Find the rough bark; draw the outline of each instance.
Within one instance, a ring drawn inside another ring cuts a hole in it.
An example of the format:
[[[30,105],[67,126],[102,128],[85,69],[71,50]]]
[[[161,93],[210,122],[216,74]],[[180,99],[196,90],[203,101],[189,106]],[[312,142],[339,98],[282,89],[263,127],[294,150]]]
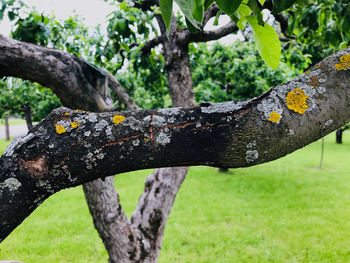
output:
[[[337,129],[336,132],[336,143],[338,144],[342,144],[342,136],[343,130],[341,129]]]
[[[24,112],[26,124],[28,129],[29,130],[33,128],[32,118],[32,114],[31,107],[27,105],[25,105],[22,107]]]
[[[272,89],[258,98],[239,103],[230,102],[213,104],[205,103],[195,107],[113,113],[89,113],[73,111],[65,108],[57,109],[26,135],[13,141],[0,160],[0,239],[2,240],[47,197],[59,190],[118,173],[140,169],[170,166],[197,165],[208,165],[222,167],[238,167],[254,165],[279,158],[320,138],[350,121],[350,113],[345,111],[350,105],[349,70],[339,70],[340,57],[350,54],[350,49],[346,49],[329,57],[306,73],[287,83]],[[308,96],[305,100],[306,105],[296,104],[294,108],[287,102],[291,94],[300,92]],[[57,126],[65,126],[65,132],[58,134]],[[76,128],[72,127],[72,122],[79,124]],[[272,114],[272,112],[279,113],[279,118]],[[299,112],[295,112],[296,106],[300,106]]]

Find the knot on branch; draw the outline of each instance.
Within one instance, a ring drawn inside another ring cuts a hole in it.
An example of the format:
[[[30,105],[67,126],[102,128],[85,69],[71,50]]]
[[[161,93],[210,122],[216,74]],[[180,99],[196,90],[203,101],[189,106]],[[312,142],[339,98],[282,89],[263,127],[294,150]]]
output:
[[[37,179],[41,179],[45,177],[48,173],[48,169],[45,158],[44,156],[40,156],[35,159],[26,161],[27,160],[20,159],[20,163],[23,168],[27,171],[32,178]]]

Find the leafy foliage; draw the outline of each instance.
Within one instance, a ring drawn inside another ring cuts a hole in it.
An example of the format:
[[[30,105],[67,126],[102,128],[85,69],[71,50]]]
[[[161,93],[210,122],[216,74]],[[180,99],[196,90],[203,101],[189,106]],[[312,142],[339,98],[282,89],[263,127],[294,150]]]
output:
[[[231,18],[238,26],[243,31],[248,21],[252,27],[258,50],[264,61],[270,66],[275,69],[278,67],[281,51],[280,41],[276,32],[272,27],[263,21],[262,12],[264,1],[258,0],[215,0],[216,3],[221,10],[218,14],[215,21],[217,21],[219,16],[224,13],[230,16]],[[190,31],[196,31],[200,30],[203,16],[203,12],[211,6],[215,2],[210,0],[175,0],[186,18],[187,26]],[[172,13],[172,9],[173,1],[169,0],[160,0],[160,6],[167,30],[169,31],[170,24]],[[293,6],[296,1],[294,0],[283,0],[281,1],[273,1],[274,13],[277,14]]]
[[[276,70],[269,68],[260,57],[253,44],[249,43],[236,41],[232,46],[227,46],[217,43],[209,47],[203,43],[196,46],[192,45],[190,49],[194,88],[197,102],[208,101],[220,102],[231,100],[235,101],[248,99],[259,95],[273,86],[278,85],[301,73],[298,69],[291,68],[287,63],[281,63],[280,67]]]
[[[6,81],[0,81],[0,118],[8,116],[15,116],[24,117],[24,108],[28,107],[33,110],[33,121],[39,121],[49,114],[52,110],[60,106],[61,104],[59,100],[53,93],[51,90],[45,88],[38,84],[32,83],[28,81],[24,81],[17,79],[10,78]]]
[[[296,36],[296,44],[304,53],[312,54],[312,62],[315,63],[319,61],[324,57],[334,52],[347,47],[350,43],[350,2],[346,0],[333,1],[335,0],[318,0],[316,1],[308,1],[302,6],[296,5],[294,10],[292,10],[287,13],[289,17],[288,24],[288,34]]]

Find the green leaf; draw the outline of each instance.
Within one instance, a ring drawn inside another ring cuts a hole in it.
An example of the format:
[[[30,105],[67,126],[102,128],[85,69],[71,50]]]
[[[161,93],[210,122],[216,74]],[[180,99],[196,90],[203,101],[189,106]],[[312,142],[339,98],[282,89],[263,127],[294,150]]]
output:
[[[223,11],[229,16],[233,15],[233,14],[238,8],[242,1],[243,0],[216,0],[216,2],[220,9]]]
[[[121,10],[125,10],[127,7],[127,3],[125,2],[121,2],[120,4],[120,8]]]
[[[275,14],[279,13],[291,7],[296,1],[297,0],[273,0],[273,9],[272,13]]]
[[[263,6],[265,1],[266,0],[259,0],[260,4]]]
[[[257,0],[249,0],[248,3],[248,5],[253,12],[257,19],[259,25],[263,26],[264,24],[263,17],[260,9],[256,1]]]
[[[215,0],[205,0],[204,3],[204,10],[206,10],[213,4]]]
[[[159,2],[162,15],[164,22],[166,26],[168,32],[169,32],[171,23],[172,11],[173,4],[173,0],[160,0],[160,2]]]
[[[219,10],[216,15],[215,18],[215,19],[213,23],[214,26],[218,26],[218,22],[219,18],[222,13],[222,12],[223,11]]]
[[[239,7],[237,11],[239,15],[239,19],[236,23],[239,29],[243,31],[246,25],[247,21],[246,16],[248,16],[250,15],[252,11],[251,10],[247,5],[242,3]]]
[[[238,9],[238,11],[241,17],[242,16],[249,16],[251,14],[251,10],[247,5],[243,4],[241,4]]]
[[[202,23],[203,15],[203,8],[204,8],[203,4],[203,0],[194,0],[194,2],[193,17],[200,23]]]
[[[264,26],[259,25],[256,16],[248,16],[247,19],[251,26],[252,26],[255,43],[260,55],[267,64],[274,69],[277,69],[280,60],[281,52],[281,47],[278,35],[277,34],[273,27],[264,22]]]
[[[199,32],[200,30],[192,25],[192,24],[186,17],[185,19],[187,27],[190,32]]]
[[[194,4],[193,0],[174,0],[180,8],[183,13],[188,21],[189,21],[191,25],[195,28],[199,30],[199,28],[196,21],[193,16]]]

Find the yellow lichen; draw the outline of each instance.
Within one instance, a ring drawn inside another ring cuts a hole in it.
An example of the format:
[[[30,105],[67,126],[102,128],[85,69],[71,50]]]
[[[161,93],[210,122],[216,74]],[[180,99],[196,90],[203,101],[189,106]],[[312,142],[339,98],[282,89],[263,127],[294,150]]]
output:
[[[125,119],[125,117],[121,115],[116,115],[113,117],[113,121],[112,122],[116,124],[118,124],[124,121]]]
[[[63,126],[59,125],[55,125],[56,129],[56,133],[61,134],[66,132],[66,130]]]
[[[317,70],[319,68],[321,68],[322,64],[320,64],[316,65]]]
[[[69,113],[67,112],[63,115],[69,116]]]
[[[72,128],[76,128],[80,125],[79,121],[75,122],[71,122],[71,126]]]
[[[305,74],[310,74],[312,72],[310,71],[306,71]]]
[[[278,123],[280,119],[281,115],[278,113],[274,111],[273,110],[270,114],[270,118],[269,116],[268,121],[275,122],[273,123]]]
[[[144,138],[144,141],[146,142],[150,141],[146,138]]]
[[[350,54],[346,54],[342,56],[341,55],[340,62],[339,64],[335,64],[335,68],[339,71],[340,70],[345,70],[350,69]]]
[[[295,88],[295,89],[291,91],[287,94],[286,99],[288,109],[292,110],[300,114],[304,114],[306,110],[308,107],[306,103],[306,99],[309,97],[303,93],[305,92],[299,88]]]

